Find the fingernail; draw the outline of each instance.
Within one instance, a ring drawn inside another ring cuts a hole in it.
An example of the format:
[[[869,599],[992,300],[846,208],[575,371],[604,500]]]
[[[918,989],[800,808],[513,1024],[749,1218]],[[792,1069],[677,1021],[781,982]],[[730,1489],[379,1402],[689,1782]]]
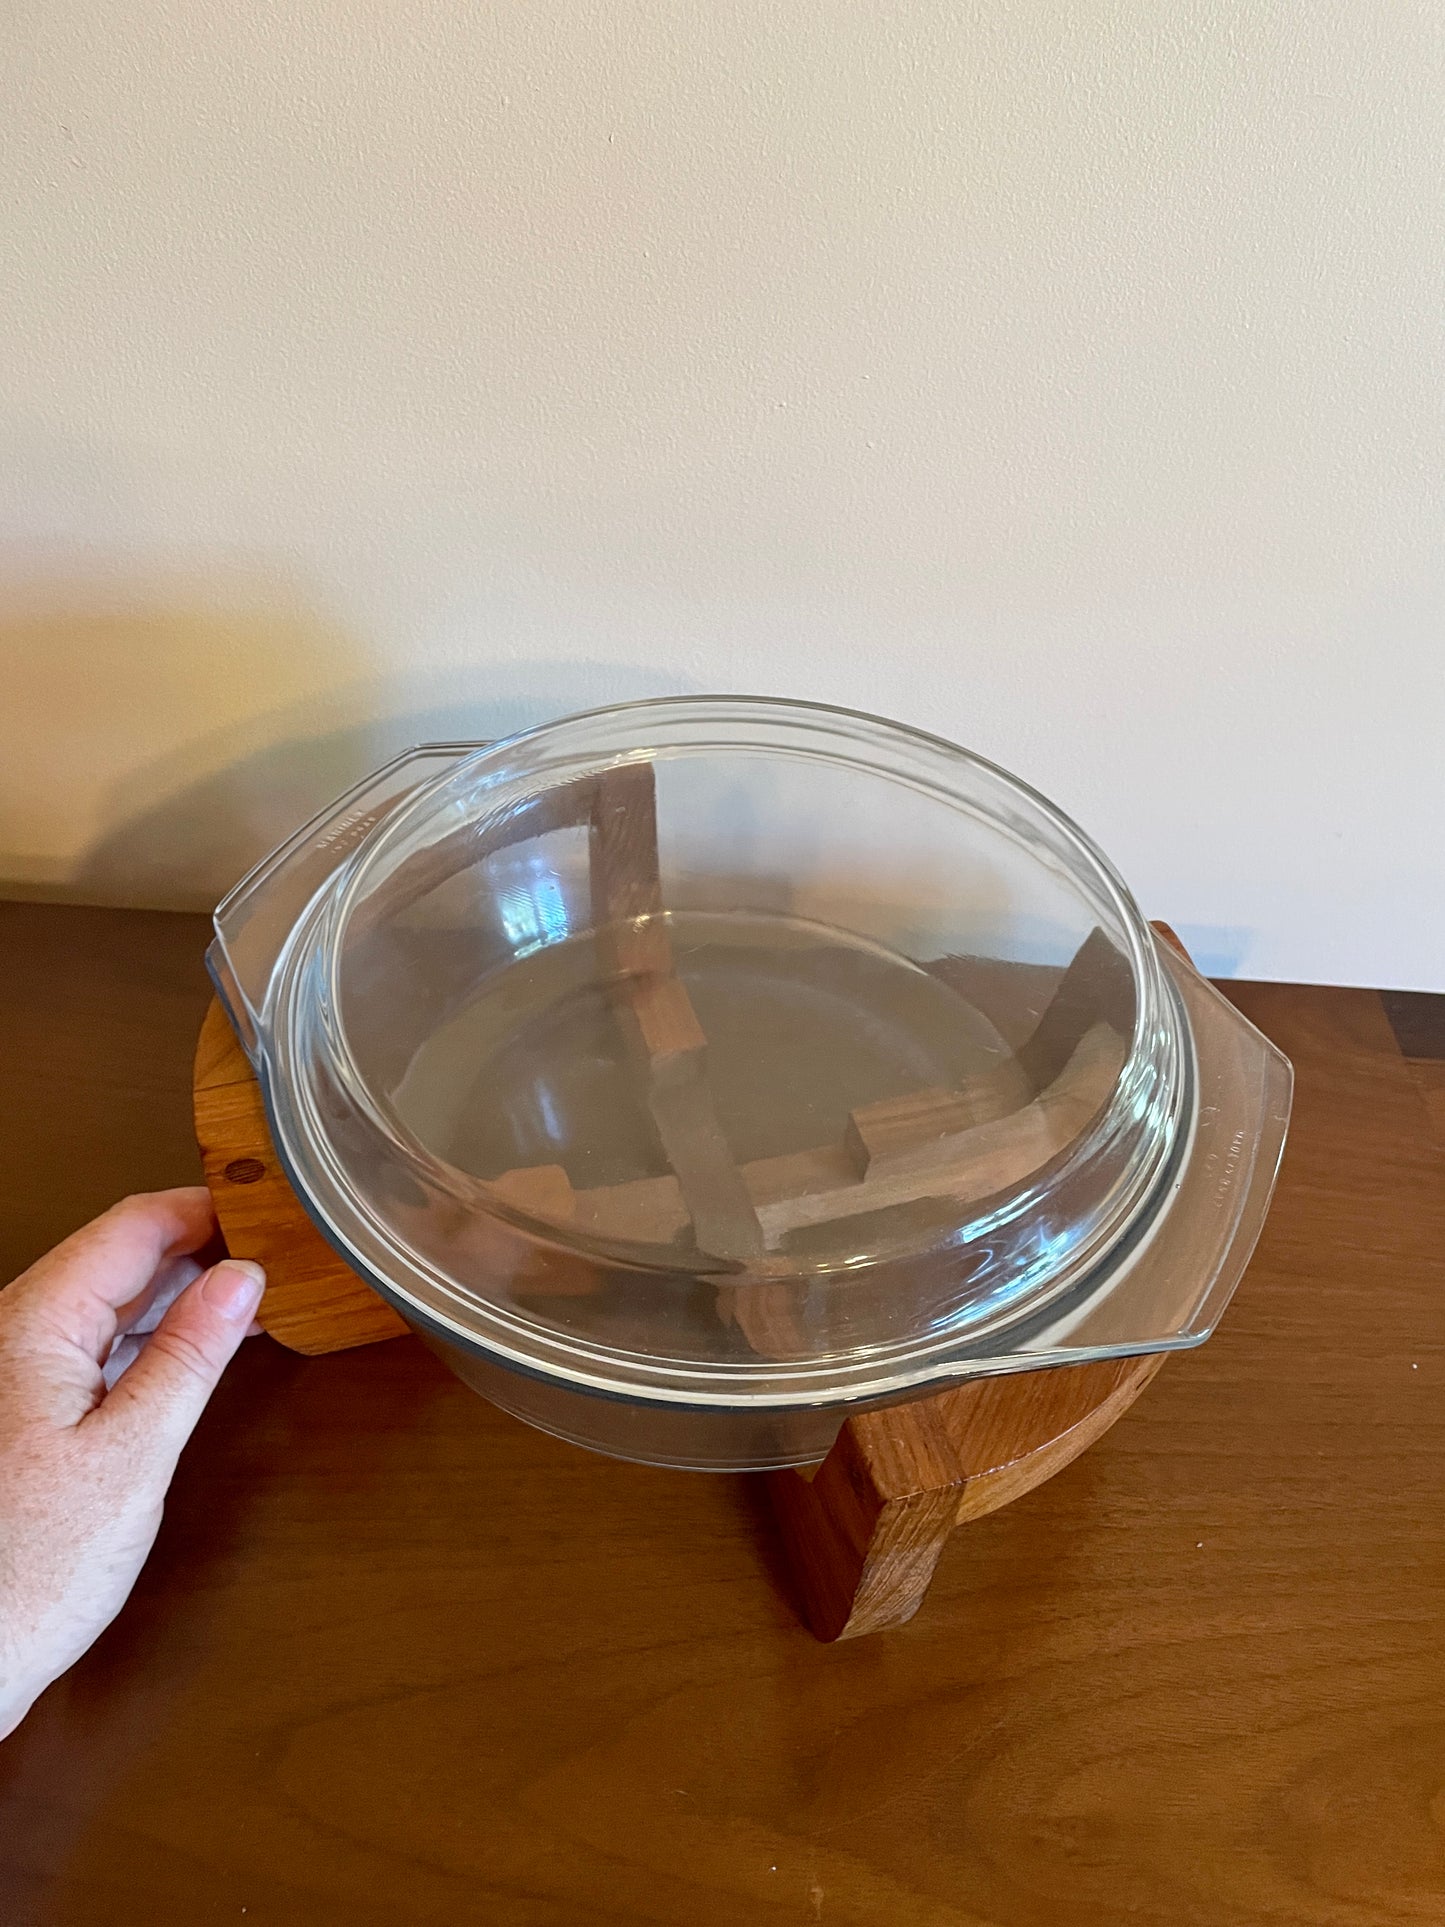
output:
[[[230,1321],[249,1322],[259,1302],[265,1282],[265,1273],[261,1266],[251,1261],[227,1259],[211,1270],[202,1284],[202,1293],[208,1303]]]

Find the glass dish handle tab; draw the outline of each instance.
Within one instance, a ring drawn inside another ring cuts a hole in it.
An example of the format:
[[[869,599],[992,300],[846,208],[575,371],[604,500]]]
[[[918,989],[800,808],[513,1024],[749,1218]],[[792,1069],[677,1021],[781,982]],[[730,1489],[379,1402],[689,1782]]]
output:
[[[411,749],[368,777],[303,826],[259,864],[225,897],[213,916],[215,936],[206,953],[207,970],[250,1061],[259,1067],[260,1041],[270,982],[291,933],[316,895],[363,840],[409,796],[485,745],[472,742],[427,744]]]

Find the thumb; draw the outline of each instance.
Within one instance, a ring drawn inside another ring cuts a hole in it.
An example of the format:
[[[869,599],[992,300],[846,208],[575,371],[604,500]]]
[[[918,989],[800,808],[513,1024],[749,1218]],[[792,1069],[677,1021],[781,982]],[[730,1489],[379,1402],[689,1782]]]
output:
[[[249,1261],[226,1259],[201,1275],[176,1298],[136,1359],[85,1424],[101,1430],[145,1434],[149,1451],[162,1454],[173,1467],[224,1369],[246,1335],[262,1295],[266,1276],[260,1266]]]

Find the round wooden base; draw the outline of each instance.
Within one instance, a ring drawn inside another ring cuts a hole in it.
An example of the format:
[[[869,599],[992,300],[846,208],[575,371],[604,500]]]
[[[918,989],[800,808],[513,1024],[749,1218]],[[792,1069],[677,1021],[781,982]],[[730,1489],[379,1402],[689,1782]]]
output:
[[[1008,1503],[1066,1466],[1121,1416],[1164,1362],[1158,1354],[984,1379],[901,1406],[848,1418],[826,1460],[817,1468],[766,1475],[803,1615],[818,1637],[830,1640],[896,1626],[911,1617],[923,1599],[942,1547],[954,1527]],[[229,1251],[264,1264],[268,1281],[259,1321],[274,1338],[297,1352],[318,1354],[390,1339],[408,1331],[400,1317],[348,1267],[316,1230],[288,1183],[272,1145],[259,1086],[219,1002],[212,1002],[201,1031],[194,1068],[195,1123],[206,1176]]]

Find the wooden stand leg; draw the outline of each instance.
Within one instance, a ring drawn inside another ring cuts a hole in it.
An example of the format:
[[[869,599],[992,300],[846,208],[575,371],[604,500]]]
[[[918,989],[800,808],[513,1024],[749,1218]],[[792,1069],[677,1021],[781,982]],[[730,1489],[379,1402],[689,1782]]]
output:
[[[829,1456],[811,1478],[798,1470],[768,1474],[768,1483],[803,1617],[819,1639],[834,1640],[904,1623],[916,1611],[930,1583],[941,1549],[956,1520],[960,1467],[951,1442],[937,1421],[932,1400],[899,1411],[861,1415],[846,1422]]]
[[[375,1342],[403,1334],[408,1329],[400,1317],[348,1267],[314,1227],[291,1189],[272,1145],[260,1087],[220,1003],[212,999],[199,1038],[193,1074],[194,1116],[205,1176],[230,1255],[263,1263],[268,1283],[257,1318],[265,1330],[288,1348],[313,1355]]]
[[[795,1470],[769,1474],[768,1481],[802,1615],[817,1638],[831,1641],[902,1625],[921,1605],[944,1544],[955,1526],[995,1510],[1058,1472],[1104,1433],[1136,1398],[1161,1366],[1164,1355],[1153,1355],[988,1378],[907,1405],[853,1417],[845,1423],[829,1456],[811,1477]]]

